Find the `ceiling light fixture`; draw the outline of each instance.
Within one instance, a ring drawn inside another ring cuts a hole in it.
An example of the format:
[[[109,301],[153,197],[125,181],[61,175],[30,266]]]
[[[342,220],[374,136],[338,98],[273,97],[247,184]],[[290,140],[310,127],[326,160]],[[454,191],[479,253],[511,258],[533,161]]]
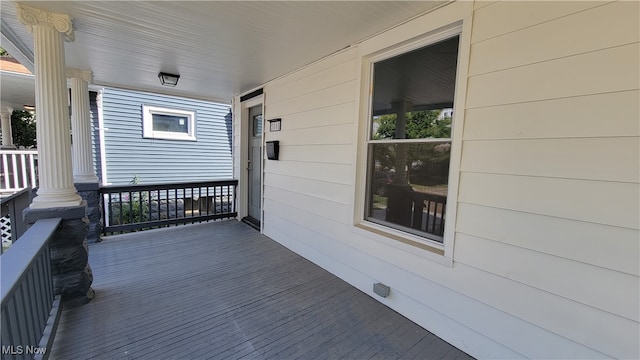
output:
[[[177,84],[180,77],[180,75],[171,74],[162,72],[161,71],[158,75],[158,79],[159,78],[162,85],[166,86],[175,87]]]

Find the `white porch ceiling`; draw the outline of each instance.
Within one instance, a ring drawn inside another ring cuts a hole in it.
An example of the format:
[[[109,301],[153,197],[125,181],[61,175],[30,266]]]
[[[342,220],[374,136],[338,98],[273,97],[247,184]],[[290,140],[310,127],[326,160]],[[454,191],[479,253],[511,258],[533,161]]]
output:
[[[23,110],[24,105],[35,105],[35,80],[33,75],[29,75],[6,72],[2,72],[0,75],[0,106],[4,108],[9,107],[15,110]]]
[[[26,1],[22,4],[53,12],[67,14],[73,18],[76,41],[65,44],[66,62],[68,67],[93,71],[95,84],[133,89],[188,97],[227,101],[232,97],[387,29],[441,5],[443,1],[223,1]],[[10,40],[12,44],[6,49],[17,48],[28,58],[33,51],[33,37],[17,19],[13,2],[2,0],[0,4],[3,42]],[[161,71],[180,74],[181,78],[176,88],[162,87],[156,76]]]

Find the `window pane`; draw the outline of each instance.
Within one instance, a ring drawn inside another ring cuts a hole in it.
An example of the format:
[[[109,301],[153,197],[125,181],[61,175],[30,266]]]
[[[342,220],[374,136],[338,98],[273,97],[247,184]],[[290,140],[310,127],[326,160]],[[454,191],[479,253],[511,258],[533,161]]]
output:
[[[372,127],[371,140],[388,139],[450,138],[450,122],[454,99],[459,37],[455,36],[451,38],[387,59],[375,63],[373,71]]]
[[[153,114],[153,130],[156,131],[187,133],[188,133],[188,117],[171,115],[159,114]]]
[[[369,145],[369,151],[371,158],[369,164],[368,205],[367,219],[379,223],[402,230],[422,235],[441,242],[444,231],[445,209],[447,195],[451,142],[447,141],[423,143],[402,143],[388,144],[374,143]]]
[[[372,136],[372,140],[397,139],[445,138],[451,138],[452,109],[448,108],[446,109],[417,111],[411,112],[402,112],[395,114],[378,115],[373,117]]]
[[[261,137],[262,133],[262,128],[263,118],[262,114],[258,115],[254,115],[252,120],[253,122],[253,136],[256,137]]]

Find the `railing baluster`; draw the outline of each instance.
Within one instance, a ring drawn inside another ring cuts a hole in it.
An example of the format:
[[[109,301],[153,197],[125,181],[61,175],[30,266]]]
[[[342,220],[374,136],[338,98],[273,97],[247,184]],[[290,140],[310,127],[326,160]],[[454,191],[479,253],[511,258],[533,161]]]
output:
[[[134,201],[131,190],[128,192],[129,198],[128,202],[129,206],[129,223],[133,223],[133,205]]]
[[[175,190],[174,188],[174,194],[175,200],[174,198],[175,210],[175,218],[178,218],[178,191],[177,187]]]
[[[20,188],[20,184],[18,175],[17,162],[16,154],[14,153],[15,154],[11,154],[13,174],[13,184],[14,184],[13,188],[18,189]]]
[[[25,295],[23,291],[23,284],[20,284],[14,296],[16,305],[18,324],[25,324],[20,327],[21,339],[24,341],[23,344],[29,344],[32,337],[31,334],[31,329],[29,325],[31,319],[28,319],[28,315],[26,307]]]
[[[119,215],[118,213],[119,220],[118,224],[122,225],[123,223],[123,210],[122,197],[122,193],[119,193],[118,199],[119,203]]]
[[[28,315],[30,318],[29,324],[31,325],[32,331],[32,338],[30,339],[31,343],[37,343],[40,337],[39,335],[43,329],[38,325],[42,324],[40,317],[38,313],[39,306],[35,289],[34,284],[34,269],[32,266],[27,272],[24,283],[23,283],[28,303]]]
[[[206,207],[207,215],[210,214],[210,201],[209,188],[207,185],[206,190]]]
[[[16,303],[17,299],[17,295],[8,300],[7,308],[6,312],[3,317],[7,317],[9,320],[10,326],[12,330],[12,344],[18,345],[19,344],[26,344],[26,339],[24,335],[24,329],[21,329],[20,324],[21,324],[20,320],[18,307]]]
[[[213,213],[216,214],[218,213],[217,208],[218,210],[217,201],[217,186],[214,186],[213,189]]]
[[[6,345],[12,344],[16,344],[17,343],[15,339],[13,337],[14,332],[13,327],[9,319],[9,316],[2,316],[1,319],[1,326],[0,324],[2,331],[0,332],[1,334],[1,344]],[[8,354],[6,354],[12,357],[10,358],[14,358],[14,357]]]
[[[37,297],[39,300],[39,318],[42,323],[46,323],[46,320],[48,316],[48,309],[51,304],[46,287],[46,281],[41,281],[46,278],[46,273],[43,268],[45,261],[45,257],[49,257],[49,253],[44,251],[40,254],[40,258],[35,267],[37,273],[37,277],[41,280],[36,282],[38,296]]]
[[[35,154],[29,154],[30,171],[31,187],[36,187],[37,185],[36,167],[35,158]]]
[[[45,272],[45,276],[46,292],[50,301],[53,301],[54,293],[53,282],[53,278],[51,268],[50,248],[49,245],[46,245],[42,253],[47,254],[43,257],[44,261],[43,268]]]
[[[32,319],[31,323],[35,324],[34,325],[34,335],[39,331],[35,326],[36,323],[39,322],[38,305],[37,301],[35,297],[35,288],[33,287],[34,273],[34,266],[26,272],[26,275],[23,284],[25,288],[26,298],[28,302],[28,309],[31,315],[29,315]],[[36,339],[30,339],[33,340],[38,340]]]
[[[21,164],[21,174],[22,174],[20,187],[29,187],[27,174],[26,163],[26,156],[20,156]]]
[[[194,189],[195,188],[191,187],[191,216],[194,217]],[[192,221],[191,223],[193,224],[194,222]],[[185,210],[186,212],[186,207]]]
[[[113,215],[113,208],[112,195],[110,192],[108,195],[108,208],[104,212],[105,214],[109,214],[109,219],[105,219],[104,225],[107,226],[111,225],[112,220],[114,216]]]
[[[445,219],[446,203],[442,203],[441,219],[440,228],[440,235],[444,235]]]
[[[152,215],[151,217],[152,209],[152,194],[151,190],[148,190],[147,195],[148,196],[147,200],[148,204],[147,209],[148,207],[148,217],[147,215],[148,221],[152,221]]]
[[[6,189],[11,189],[9,177],[9,169],[8,158],[6,153],[2,153],[2,160],[3,178],[5,182],[4,187]]]

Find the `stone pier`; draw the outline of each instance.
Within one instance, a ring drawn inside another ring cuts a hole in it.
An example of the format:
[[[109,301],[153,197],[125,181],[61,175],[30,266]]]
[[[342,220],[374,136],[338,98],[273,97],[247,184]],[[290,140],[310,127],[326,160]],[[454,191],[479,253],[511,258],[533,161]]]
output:
[[[96,243],[102,241],[101,236],[103,227],[102,220],[102,199],[99,192],[100,184],[96,182],[97,183],[76,183],[75,186],[79,194],[86,203],[86,216],[89,222],[88,225],[88,229],[86,237],[89,243]]]
[[[88,263],[88,249],[86,235],[89,221],[86,215],[86,204],[84,200],[79,206],[40,209],[26,208],[23,213],[25,222],[30,225],[40,219],[51,218],[62,218],[61,224],[54,234],[50,242],[51,266],[53,278],[54,293],[62,295],[62,299],[66,306],[75,306],[85,304],[94,299],[94,292],[91,286],[93,279],[92,271]]]

